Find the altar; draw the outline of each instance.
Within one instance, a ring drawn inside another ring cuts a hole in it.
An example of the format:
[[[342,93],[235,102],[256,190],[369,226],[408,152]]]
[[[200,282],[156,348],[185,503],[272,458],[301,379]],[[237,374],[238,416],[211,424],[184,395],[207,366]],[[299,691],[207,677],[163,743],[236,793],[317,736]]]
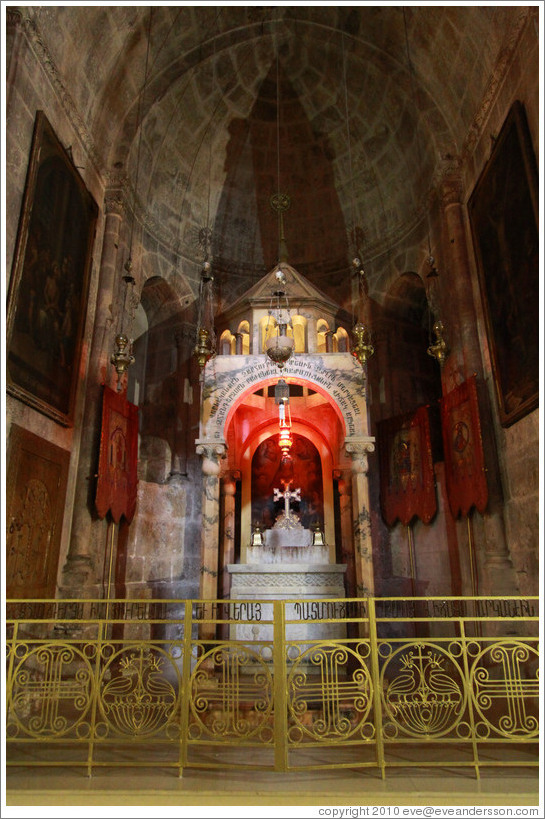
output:
[[[374,451],[374,437],[369,436],[366,371],[350,349],[348,327],[343,325],[341,306],[327,298],[283,258],[267,274],[223,313],[217,329],[217,352],[202,367],[202,401],[197,451],[202,457],[201,598],[206,599],[319,599],[353,597],[374,594],[367,455]],[[290,498],[290,511],[299,513],[301,527],[283,531],[279,496],[289,487],[289,492],[300,493],[300,499]],[[321,528],[322,542],[315,537],[314,526]],[[262,540],[255,537],[257,523],[262,529]]]
[[[296,620],[286,626],[286,640],[302,641],[300,651],[306,650],[306,641],[324,640],[346,637],[346,626],[341,623],[315,623],[304,604],[312,601],[345,598],[344,574],[347,566],[329,563],[329,548],[324,542],[322,533],[317,527],[313,530],[303,527],[298,516],[291,508],[291,502],[300,500],[299,489],[292,491],[289,481],[281,489],[274,489],[275,498],[284,500],[284,510],[278,514],[274,526],[266,531],[254,533],[253,544],[246,549],[246,563],[231,564],[227,567],[231,577],[230,600],[271,601],[262,605],[260,613],[262,621],[271,621],[273,617],[273,600],[295,601],[286,605],[286,620]],[[237,624],[231,627],[231,638],[246,642],[273,641],[273,625],[257,621]]]

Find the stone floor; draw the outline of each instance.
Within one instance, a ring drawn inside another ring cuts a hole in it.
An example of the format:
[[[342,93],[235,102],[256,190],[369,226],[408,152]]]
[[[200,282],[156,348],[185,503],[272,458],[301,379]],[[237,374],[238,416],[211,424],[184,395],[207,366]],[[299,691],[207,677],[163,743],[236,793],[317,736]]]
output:
[[[65,806],[116,806],[115,816],[138,816],[137,806],[206,806],[211,811],[197,814],[207,816],[226,815],[221,809],[238,808],[236,816],[251,815],[243,812],[243,806],[260,806],[260,816],[277,816],[264,808],[278,806],[297,806],[297,816],[318,816],[319,806],[346,806],[363,809],[357,814],[352,811],[344,816],[369,815],[365,806],[428,806],[538,806],[543,790],[537,767],[503,767],[481,768],[479,780],[472,768],[434,767],[387,767],[385,780],[376,768],[348,768],[309,770],[280,773],[264,770],[188,768],[180,778],[174,768],[130,767],[125,768],[95,768],[92,777],[87,777],[85,769],[64,767],[38,768],[19,767],[9,768],[6,777],[5,805],[16,809],[1,816],[44,816],[43,807],[56,806],[53,816],[74,816],[73,812],[62,813]],[[241,749],[241,756],[250,759],[248,750]],[[15,806],[25,806],[29,809],[22,813]],[[404,815],[381,812],[377,816]],[[543,816],[542,804],[539,813],[525,815]],[[78,816],[98,814],[78,812]],[[155,810],[153,816],[159,816],[162,812]],[[40,805],[37,814],[31,810]]]

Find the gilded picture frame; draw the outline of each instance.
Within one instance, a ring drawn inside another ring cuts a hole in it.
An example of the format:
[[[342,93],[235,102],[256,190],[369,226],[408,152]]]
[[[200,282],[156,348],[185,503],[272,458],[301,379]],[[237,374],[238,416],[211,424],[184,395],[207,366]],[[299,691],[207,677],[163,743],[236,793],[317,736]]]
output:
[[[37,111],[8,294],[7,311],[6,385],[8,393],[67,427],[73,424],[74,406],[87,308],[91,258],[98,208],[68,153],[58,139],[44,113]]]
[[[510,111],[494,145],[490,158],[479,179],[468,203],[468,209],[475,251],[501,425],[508,427],[538,407],[539,387],[539,292],[538,179],[536,162],[523,104],[516,100]]]

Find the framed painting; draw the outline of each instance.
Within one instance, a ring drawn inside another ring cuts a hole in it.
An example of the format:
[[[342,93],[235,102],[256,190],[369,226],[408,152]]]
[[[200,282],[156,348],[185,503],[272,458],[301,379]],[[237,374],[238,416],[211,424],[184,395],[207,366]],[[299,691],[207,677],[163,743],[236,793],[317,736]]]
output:
[[[523,105],[518,100],[513,105],[495,143],[491,156],[480,177],[468,203],[468,207],[485,316],[501,424],[506,428],[537,407],[539,387],[539,296],[538,179],[536,162]]]
[[[74,404],[87,306],[91,256],[98,210],[69,155],[57,138],[45,115],[39,111],[36,118],[8,295],[6,372],[7,389],[9,393],[66,426],[73,424]]]

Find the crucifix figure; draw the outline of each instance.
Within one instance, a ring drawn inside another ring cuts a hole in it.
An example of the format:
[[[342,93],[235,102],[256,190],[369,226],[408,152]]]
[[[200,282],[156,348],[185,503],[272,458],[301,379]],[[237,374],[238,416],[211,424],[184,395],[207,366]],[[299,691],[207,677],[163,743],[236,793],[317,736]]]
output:
[[[286,488],[284,492],[277,488],[274,488],[274,502],[284,498],[284,511],[286,519],[290,519],[290,500],[301,501],[301,491],[300,487],[290,492],[291,481],[288,482],[282,481],[282,485]]]

